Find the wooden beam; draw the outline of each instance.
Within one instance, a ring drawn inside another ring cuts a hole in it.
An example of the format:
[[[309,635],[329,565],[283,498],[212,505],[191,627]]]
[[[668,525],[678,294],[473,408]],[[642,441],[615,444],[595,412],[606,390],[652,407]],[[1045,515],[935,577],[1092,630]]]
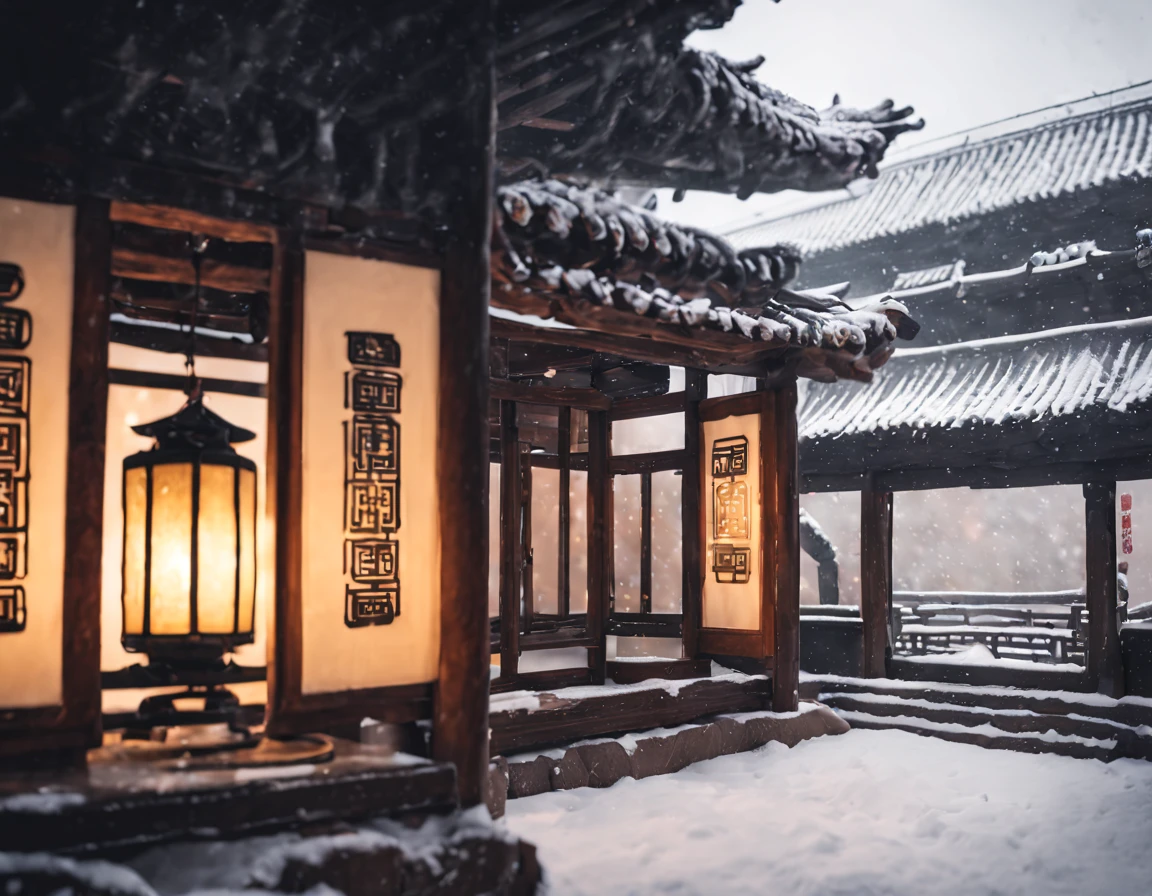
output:
[[[988,467],[936,467],[928,469],[902,469],[849,473],[826,472],[832,466],[807,460],[808,471],[803,477],[804,492],[859,491],[870,477],[875,488],[889,492],[962,487],[977,489],[1010,488],[1106,481],[1125,481],[1152,478],[1152,456],[1145,449],[1145,441],[1136,436],[1128,449],[1131,455],[1077,462],[1051,462],[1046,459],[1032,459],[1031,465],[1008,469]],[[846,439],[840,449],[847,454],[867,454],[870,449]]]
[[[683,634],[682,616],[677,614],[659,614],[613,613],[609,618],[606,631],[611,634],[629,637],[657,637],[680,638]]]
[[[127,222],[161,229],[200,234],[234,242],[259,242],[274,243],[277,237],[275,227],[248,221],[230,220],[213,217],[184,209],[155,205],[147,205],[116,201],[112,201],[110,211],[111,221]]]
[[[175,329],[131,323],[124,321],[113,321],[111,325],[110,340],[117,343],[170,353],[182,354],[188,350],[188,334]],[[196,351],[197,357],[216,357],[265,362],[269,361],[269,347],[266,342],[254,343],[234,338],[198,337]]]
[[[516,423],[516,407],[514,402],[502,401],[501,406],[500,546],[500,617],[501,621],[500,674],[501,679],[516,677],[519,657],[521,579],[523,571],[521,548],[521,478],[519,463],[519,438]]]
[[[618,684],[637,683],[655,678],[668,680],[702,678],[711,677],[711,661],[707,659],[672,659],[665,661],[641,662],[609,661],[609,669],[613,681]]]
[[[194,266],[190,258],[174,258],[136,250],[117,247],[112,250],[112,275],[140,280],[194,285],[196,281]],[[205,287],[233,292],[264,292],[269,290],[269,272],[262,269],[230,264],[206,258],[201,265],[201,284]]]
[[[864,654],[862,676],[872,678],[886,677],[887,636],[892,588],[892,517],[893,497],[891,492],[866,488],[861,494],[861,613],[863,621]]]
[[[612,399],[595,389],[533,386],[512,381],[492,379],[490,383],[490,393],[493,398],[554,406],[587,409],[607,410],[612,407]]]
[[[108,389],[109,263],[111,231],[107,201],[85,197],[77,204],[75,228],[74,295],[68,404],[67,509],[64,521],[65,553],[63,603],[63,716],[58,726],[81,732],[86,746],[95,747],[101,744],[100,641],[101,573]]]
[[[612,572],[610,557],[612,478],[609,472],[610,438],[610,422],[606,411],[591,411],[588,415],[589,442],[588,449],[588,516],[587,521],[588,589],[587,632],[598,646],[589,651],[589,665],[592,672],[593,683],[602,684],[606,675],[606,633]]]
[[[761,413],[764,405],[763,392],[748,392],[739,395],[727,396],[700,400],[698,407],[698,413],[702,421],[718,420],[731,416],[738,416]]]
[[[794,380],[772,392],[776,464],[772,483],[777,530],[775,534],[774,639],[773,710],[779,712],[794,712],[798,707],[800,648],[800,555],[799,488],[797,439],[797,386]]]
[[[610,472],[614,475],[641,474],[667,470],[681,470],[691,463],[689,454],[680,448],[675,450],[651,452],[642,454],[622,455],[613,455],[610,460]]]
[[[460,803],[464,808],[482,804],[489,771],[488,709],[490,656],[486,567],[488,562],[488,452],[490,249],[493,213],[495,129],[494,0],[475,0],[462,27],[471,27],[475,33],[467,58],[461,61],[471,94],[455,125],[458,129],[442,138],[459,168],[451,222],[445,240],[440,292],[439,388],[437,466],[441,555],[441,644],[432,741],[433,757],[456,765]]]
[[[686,684],[673,694],[659,687],[575,700],[557,700],[533,711],[521,710],[493,713],[492,723],[493,752],[505,755],[547,745],[569,743],[577,739],[684,724],[706,716],[724,713],[763,710],[767,704],[767,682],[761,677],[741,682],[706,680]]]
[[[1084,484],[1086,540],[1085,544],[1086,602],[1088,617],[1088,633],[1086,649],[1086,668],[1088,680],[1097,692],[1118,698],[1124,694],[1124,674],[1119,635],[1117,614],[1115,493],[1115,482],[1094,482]]]
[[[611,420],[616,421],[676,413],[684,410],[687,399],[686,392],[675,392],[660,395],[616,401],[612,407]]]
[[[556,670],[545,670],[518,674],[515,680],[507,681],[502,676],[493,686],[492,690],[497,693],[525,689],[542,691],[574,686],[587,685],[591,683],[591,671],[587,668],[572,668]]]
[[[696,658],[701,620],[701,599],[704,575],[702,529],[701,525],[703,485],[701,474],[701,427],[698,404],[707,396],[707,372],[688,368],[685,373],[684,452],[687,458],[682,474],[681,488],[683,584],[682,588],[683,644],[684,657]]]
[[[780,354],[780,348],[762,350],[750,357],[733,357],[728,353],[704,346],[688,346],[665,342],[658,342],[648,337],[624,335],[581,328],[537,327],[493,317],[491,326],[493,335],[519,342],[556,345],[587,350],[650,363],[705,369],[715,373],[729,373],[752,376],[764,376],[767,359]]]
[[[188,377],[183,375],[157,373],[146,371],[117,368],[109,368],[109,384],[178,391],[183,391],[188,386]],[[267,398],[268,391],[265,383],[201,377],[199,381],[204,392],[211,392],[261,398]]]

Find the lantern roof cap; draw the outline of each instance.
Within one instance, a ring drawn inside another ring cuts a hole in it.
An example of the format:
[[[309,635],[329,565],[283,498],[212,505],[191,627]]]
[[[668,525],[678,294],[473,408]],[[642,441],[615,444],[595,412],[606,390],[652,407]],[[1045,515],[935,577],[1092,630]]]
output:
[[[174,414],[159,420],[133,426],[133,431],[140,435],[156,439],[160,450],[186,448],[202,449],[206,448],[225,449],[231,444],[251,441],[256,437],[254,432],[231,423],[205,406],[198,391]]]

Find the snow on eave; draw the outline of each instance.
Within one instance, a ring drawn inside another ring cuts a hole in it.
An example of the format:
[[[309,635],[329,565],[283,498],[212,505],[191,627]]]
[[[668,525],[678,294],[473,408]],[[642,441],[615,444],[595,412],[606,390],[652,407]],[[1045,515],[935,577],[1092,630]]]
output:
[[[1112,333],[1123,333],[1152,327],[1152,316],[1126,320],[1076,325],[1029,333],[1015,334],[936,346],[896,349],[892,358],[901,358],[949,354],[970,349],[975,350],[986,348],[1001,348],[1014,345],[1033,344],[1041,341],[1075,335],[1106,331]]]
[[[552,318],[542,318],[534,315],[524,314],[490,304],[488,310],[489,316],[519,324],[539,328],[574,330],[579,328]]]

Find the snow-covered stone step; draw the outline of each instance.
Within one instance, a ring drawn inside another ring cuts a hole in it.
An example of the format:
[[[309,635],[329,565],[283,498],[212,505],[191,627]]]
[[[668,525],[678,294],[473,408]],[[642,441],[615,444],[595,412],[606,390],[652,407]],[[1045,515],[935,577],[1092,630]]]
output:
[[[937,722],[911,716],[884,716],[840,709],[839,715],[854,728],[895,729],[923,736],[976,745],[991,749],[999,749],[1031,753],[1050,753],[1085,759],[1111,760],[1116,758],[1116,740],[1064,735],[1053,732],[1040,733],[1032,732],[1010,734],[987,724],[968,726],[953,723]]]
[[[996,709],[966,706],[913,697],[898,697],[880,694],[832,692],[821,696],[821,702],[840,712],[852,712],[881,717],[912,717],[932,722],[959,725],[970,728],[988,726],[1012,734],[1043,734],[1050,732],[1056,735],[1118,741],[1125,756],[1152,760],[1152,728],[1145,726],[1133,726],[1074,713],[1060,714],[1045,714],[1026,709]]]
[[[801,673],[801,694],[815,699],[821,695],[862,693],[997,710],[1026,710],[1045,715],[1073,715],[1116,722],[1133,727],[1152,726],[1152,698],[1131,696],[1117,699],[1094,693],[1027,689],[884,679],[868,679],[826,675],[817,676]]]
[[[756,749],[773,740],[791,746],[809,738],[846,733],[850,727],[830,708],[805,700],[797,712],[787,713],[764,711],[722,714],[706,721],[633,733],[611,738],[598,738],[580,741],[565,747],[507,756],[507,796],[513,799],[548,792],[586,787],[607,788],[626,776],[638,779],[675,772],[700,761]]]

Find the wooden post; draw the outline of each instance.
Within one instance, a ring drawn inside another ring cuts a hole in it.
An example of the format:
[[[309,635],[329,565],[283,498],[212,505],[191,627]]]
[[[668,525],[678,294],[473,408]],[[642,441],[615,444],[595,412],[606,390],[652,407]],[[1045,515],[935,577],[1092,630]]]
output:
[[[641,483],[641,534],[640,569],[640,606],[639,611],[641,615],[651,614],[652,591],[652,474],[649,470],[640,473]]]
[[[1124,694],[1124,675],[1116,610],[1116,571],[1115,482],[1089,482],[1084,484],[1086,536],[1085,564],[1086,568],[1086,600],[1088,619],[1086,670],[1090,684],[1100,693],[1118,697]]]
[[[612,530],[608,524],[610,509],[612,481],[609,471],[610,434],[608,411],[589,411],[588,482],[589,503],[587,529],[588,539],[588,590],[587,631],[589,638],[596,642],[596,646],[589,650],[589,665],[593,684],[602,684],[606,676],[606,627],[609,609],[609,591],[611,584],[611,571],[608,539]]]
[[[863,623],[863,677],[880,678],[886,675],[886,651],[892,588],[892,515],[893,497],[891,492],[873,490],[869,485],[861,492],[861,612]]]
[[[99,746],[101,739],[100,638],[101,573],[108,375],[110,263],[112,231],[107,200],[84,197],[77,204],[75,226],[74,287],[68,423],[63,614],[63,678],[64,714],[59,726],[76,731],[80,758],[85,747]]]
[[[488,774],[489,624],[487,606],[488,520],[488,440],[490,251],[494,182],[495,90],[493,0],[476,0],[470,11],[474,38],[464,65],[467,81],[460,89],[471,94],[460,112],[458,126],[443,139],[459,143],[449,149],[461,169],[444,251],[440,295],[439,393],[437,466],[441,544],[441,649],[434,705],[433,758],[455,763],[461,806],[468,807],[482,803]]]
[[[559,410],[558,427],[559,492],[558,523],[558,554],[557,615],[560,619],[570,616],[570,468],[571,424],[572,408],[563,406]]]
[[[511,678],[517,675],[519,654],[521,578],[523,573],[521,547],[521,479],[519,463],[519,442],[515,402],[504,400],[501,404],[501,447],[500,538],[500,632],[500,678]]]
[[[776,465],[772,482],[765,484],[765,492],[770,486],[775,496],[775,501],[764,501],[765,514],[774,513],[775,519],[764,519],[765,531],[772,525],[775,531],[774,635],[772,705],[776,712],[792,712],[798,708],[800,645],[800,599],[799,595],[800,549],[797,408],[797,388],[795,380],[773,392],[771,406],[774,410],[776,450]]]
[[[519,523],[518,533],[520,540],[521,574],[521,612],[520,627],[522,632],[531,632],[535,614],[534,589],[535,583],[534,574],[533,524],[532,515],[533,503],[532,499],[533,479],[532,456],[528,445],[523,445],[519,455],[520,494]]]
[[[266,514],[275,523],[274,576],[276,598],[269,644],[267,722],[270,733],[277,733],[287,711],[298,703],[302,684],[302,577],[300,560],[302,548],[302,468],[300,463],[302,439],[303,351],[303,300],[305,256],[298,234],[284,232],[276,244],[271,287],[269,342]]]
[[[707,397],[707,372],[687,368],[685,375],[684,443],[686,460],[682,475],[682,571],[683,654],[687,659],[697,656],[701,621],[701,597],[703,581],[703,547],[700,522],[702,493],[701,464],[701,425],[699,413],[699,402]]]

